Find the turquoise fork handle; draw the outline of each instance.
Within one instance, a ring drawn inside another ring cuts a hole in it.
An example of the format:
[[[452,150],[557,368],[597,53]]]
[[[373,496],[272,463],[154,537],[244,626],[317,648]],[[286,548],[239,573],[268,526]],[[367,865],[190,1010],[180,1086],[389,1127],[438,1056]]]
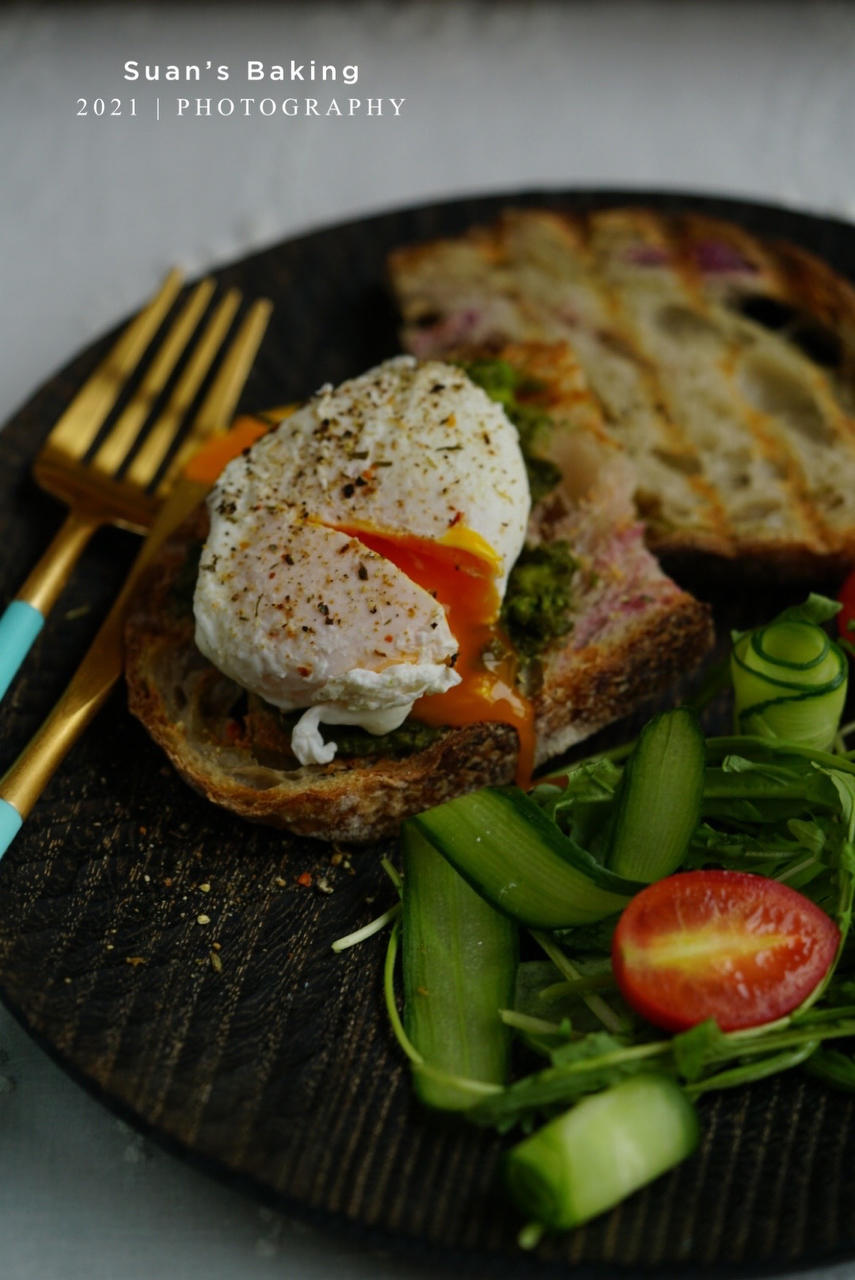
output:
[[[0,859],[2,857],[16,836],[22,825],[22,816],[14,806],[6,800],[0,799]]]
[[[24,601],[15,599],[10,603],[0,619],[0,699],[4,696],[8,688],[44,624],[44,616],[38,609]]]

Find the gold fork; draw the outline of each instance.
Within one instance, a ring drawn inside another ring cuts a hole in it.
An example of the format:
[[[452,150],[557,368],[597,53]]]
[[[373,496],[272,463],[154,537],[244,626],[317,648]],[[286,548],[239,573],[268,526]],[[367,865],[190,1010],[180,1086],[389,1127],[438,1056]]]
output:
[[[103,704],[123,669],[123,627],[126,608],[139,578],[166,537],[202,498],[209,484],[192,478],[192,469],[185,470],[187,462],[202,441],[224,430],[230,421],[269,319],[272,304],[261,299],[249,310],[193,422],[189,434],[170,467],[170,473],[179,475],[164,503],[118,597],[67,688],[42,727],[0,781],[0,858],[4,853],[59,764]]]
[[[131,323],[58,420],[34,462],[33,473],[38,484],[70,507],[66,520],[0,620],[0,699],[5,693],[92,534],[103,524],[111,523],[142,533],[149,527],[181,464],[179,457],[158,477],[188,410],[225,337],[242,299],[236,289],[226,293],[209,319],[162,414],[146,434],[145,427],[156,402],[196,332],[214,293],[215,283],[206,278],[193,289],[151,359],[137,389],[102,440],[94,447],[104,424],[137,369],[177,297],[183,282],[180,272],[171,270],[158,293]]]

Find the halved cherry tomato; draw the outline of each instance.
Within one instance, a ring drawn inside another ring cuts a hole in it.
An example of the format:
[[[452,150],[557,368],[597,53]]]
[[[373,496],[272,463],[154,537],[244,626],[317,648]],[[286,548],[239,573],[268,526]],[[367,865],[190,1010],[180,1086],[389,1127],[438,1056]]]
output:
[[[829,970],[839,942],[839,928],[819,907],[790,887],[759,875],[723,870],[681,872],[654,883],[634,897],[623,912],[614,935],[612,961],[618,985],[627,1003],[656,1026],[676,1032],[712,1017],[724,1031],[764,1024],[790,1013],[809,995]]]

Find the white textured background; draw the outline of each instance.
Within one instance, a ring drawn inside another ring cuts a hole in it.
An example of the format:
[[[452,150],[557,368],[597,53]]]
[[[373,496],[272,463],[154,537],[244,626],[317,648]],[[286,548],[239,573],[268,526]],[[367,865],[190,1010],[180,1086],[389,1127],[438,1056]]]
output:
[[[138,303],[175,259],[196,270],[325,222],[442,195],[538,186],[605,184],[737,193],[855,217],[852,130],[855,112],[855,13],[848,3],[681,3],[677,0],[601,0],[597,3],[354,2],[301,4],[12,4],[0,10],[0,237],[4,307],[0,348],[0,421],[61,360]],[[407,98],[400,119],[163,119],[156,125],[149,110],[155,93],[230,96],[282,93],[282,86],[248,86],[241,74],[223,86],[132,86],[122,80],[123,61],[228,63],[236,70],[250,57],[279,62],[311,59],[360,65],[360,83],[346,95]],[[143,114],[134,119],[76,118],[76,96],[128,96],[135,91]]]
[[[0,13],[0,421],[75,351],[141,301],[173,260],[194,271],[321,224],[424,199],[543,185],[657,187],[747,196],[855,219],[855,8],[845,2],[737,3],[666,0],[601,0],[597,3],[477,3],[473,0],[331,3],[5,4]],[[62,1075],[0,1010],[0,1277],[4,1280],[238,1280],[411,1276],[415,1271],[287,1222],[166,1155],[123,1128]],[[152,119],[155,86],[124,84],[120,68],[127,57],[150,62],[227,62],[238,74],[221,87],[158,86],[162,95],[406,97],[400,119]],[[247,57],[285,63],[290,59],[359,64],[358,86],[247,86],[242,73]],[[76,97],[138,96],[137,119],[75,118]]]

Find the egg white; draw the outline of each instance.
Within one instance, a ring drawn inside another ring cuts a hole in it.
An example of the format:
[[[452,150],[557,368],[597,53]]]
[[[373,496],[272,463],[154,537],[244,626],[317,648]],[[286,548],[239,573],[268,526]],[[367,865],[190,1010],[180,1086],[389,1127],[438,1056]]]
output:
[[[417,697],[446,691],[460,681],[450,664],[458,648],[441,605],[396,566],[361,543],[354,530],[483,549],[500,595],[524,540],[529,507],[527,478],[515,430],[499,408],[455,366],[399,356],[336,388],[325,387],[302,408],[227,466],[209,497],[210,532],[201,560],[194,601],[197,646],[222,672],[282,709],[310,708],[293,733],[292,746],[301,764],[326,763],[336,749],[321,738],[321,723],[355,723],[374,733],[386,732],[404,721]]]

